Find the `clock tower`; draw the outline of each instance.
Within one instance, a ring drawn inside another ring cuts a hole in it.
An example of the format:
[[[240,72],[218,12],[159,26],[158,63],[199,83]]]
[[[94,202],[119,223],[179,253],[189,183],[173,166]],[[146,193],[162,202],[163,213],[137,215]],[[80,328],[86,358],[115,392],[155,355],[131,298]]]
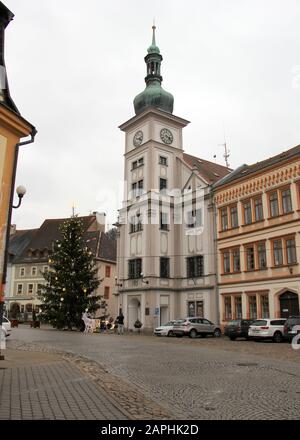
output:
[[[152,43],[145,58],[146,68],[145,89],[134,98],[135,115],[119,127],[125,133],[124,176],[124,196],[122,208],[119,210],[117,260],[117,278],[116,282],[119,308],[124,313],[126,328],[133,331],[138,320],[143,324],[142,330],[152,332],[154,328],[173,319],[186,316],[204,316],[215,321],[217,314],[215,286],[213,213],[210,207],[210,194],[211,184],[228,173],[229,169],[184,153],[183,148],[182,130],[190,122],[173,114],[174,96],[162,88],[161,64],[163,59],[156,42],[154,25]],[[197,202],[201,198],[201,207]]]

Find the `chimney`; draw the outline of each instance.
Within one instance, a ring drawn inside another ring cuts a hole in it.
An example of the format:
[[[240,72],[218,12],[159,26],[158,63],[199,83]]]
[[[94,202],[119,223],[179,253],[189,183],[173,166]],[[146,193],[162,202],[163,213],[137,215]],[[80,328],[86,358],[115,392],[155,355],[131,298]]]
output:
[[[100,230],[104,232],[106,232],[106,213],[104,212],[96,212],[96,211],[92,214],[96,216],[97,226],[98,224],[98,230]]]

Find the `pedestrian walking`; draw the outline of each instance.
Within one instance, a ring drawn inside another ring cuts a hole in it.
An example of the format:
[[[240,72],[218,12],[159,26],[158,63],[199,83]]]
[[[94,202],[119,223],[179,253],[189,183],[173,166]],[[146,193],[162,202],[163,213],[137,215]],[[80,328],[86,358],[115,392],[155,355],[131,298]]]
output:
[[[118,317],[117,316],[118,326],[118,334],[123,335],[124,333],[124,316],[122,312],[121,311]]]

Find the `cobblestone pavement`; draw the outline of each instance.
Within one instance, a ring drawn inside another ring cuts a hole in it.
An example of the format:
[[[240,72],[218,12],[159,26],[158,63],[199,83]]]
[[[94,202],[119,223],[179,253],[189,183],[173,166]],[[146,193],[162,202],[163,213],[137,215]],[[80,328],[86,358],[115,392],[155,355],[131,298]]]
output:
[[[36,419],[63,420],[123,420],[128,418],[128,414],[116,407],[104,391],[81,372],[76,366],[64,361],[60,358],[51,354],[25,353],[8,350],[6,354],[6,361],[1,361],[0,368],[0,420],[32,420]]]
[[[184,419],[300,419],[300,351],[292,350],[290,344],[259,343],[243,341],[232,342],[225,339],[195,339],[157,338],[149,336],[88,335],[71,332],[60,332],[53,330],[19,328],[15,329],[8,346],[27,342],[33,344],[33,348],[47,351],[62,350],[77,354],[97,362],[109,372],[125,381],[149,399],[157,402],[176,417]]]

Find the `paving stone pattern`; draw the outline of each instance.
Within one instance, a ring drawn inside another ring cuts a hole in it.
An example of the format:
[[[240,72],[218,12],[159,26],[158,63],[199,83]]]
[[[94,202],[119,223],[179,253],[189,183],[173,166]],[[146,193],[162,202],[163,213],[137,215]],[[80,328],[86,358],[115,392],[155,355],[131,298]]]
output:
[[[143,395],[163,407],[177,418],[190,419],[300,419],[300,350],[294,352],[289,344],[258,343],[243,341],[234,343],[230,341],[209,339],[205,340],[176,339],[132,336],[104,335],[86,335],[48,330],[15,332],[15,343],[23,344],[29,342],[43,351],[60,350],[71,352],[97,362],[110,374],[115,376]]]

